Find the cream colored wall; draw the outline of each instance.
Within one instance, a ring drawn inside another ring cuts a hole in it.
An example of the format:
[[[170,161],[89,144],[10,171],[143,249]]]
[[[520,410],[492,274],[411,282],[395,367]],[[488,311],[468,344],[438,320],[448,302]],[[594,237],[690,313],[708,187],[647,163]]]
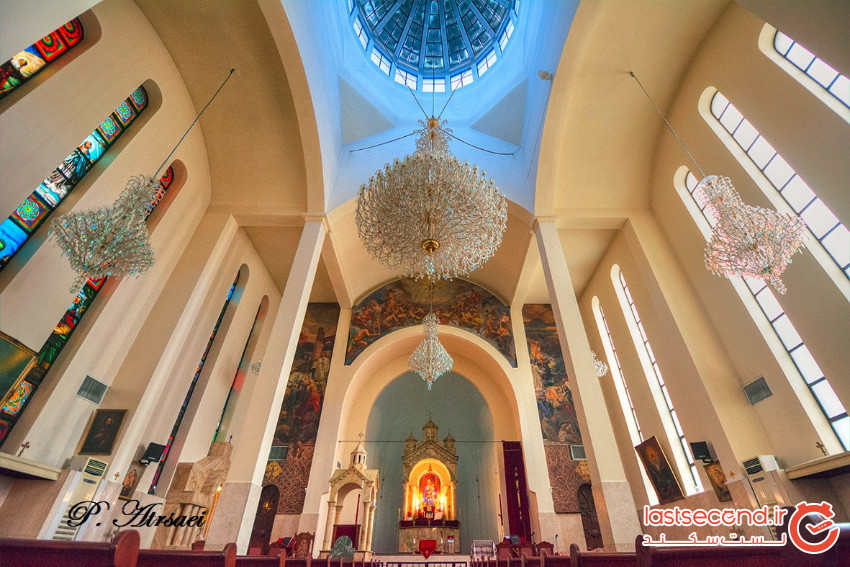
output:
[[[850,160],[845,159],[850,145],[850,126],[760,51],[757,44],[764,22],[732,2],[709,34],[691,64],[669,110],[670,120],[706,172],[729,176],[747,204],[773,208],[761,190],[713,132],[698,111],[697,102],[707,86],[718,88],[755,126],[846,225],[850,220]],[[753,407],[775,454],[785,467],[822,456],[816,445],[819,437],[755,324],[729,282],[709,274],[703,265],[702,252],[705,241],[674,188],[673,175],[682,164],[694,168],[672,137],[666,132],[661,136],[651,182],[651,208],[717,333],[742,385],[764,375],[774,395]],[[797,255],[783,278],[790,292],[776,296],[846,407],[850,407],[850,353],[844,346],[850,325],[850,305],[810,252]]]

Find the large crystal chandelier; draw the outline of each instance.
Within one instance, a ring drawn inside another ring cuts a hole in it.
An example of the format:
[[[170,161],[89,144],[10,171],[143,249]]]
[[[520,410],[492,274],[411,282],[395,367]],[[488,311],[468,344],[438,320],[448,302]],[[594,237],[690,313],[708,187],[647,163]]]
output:
[[[700,199],[716,220],[710,240],[705,249],[705,266],[716,275],[735,276],[745,276],[763,280],[773,286],[779,293],[784,294],[787,290],[780,277],[790,263],[792,254],[802,251],[804,245],[805,223],[798,217],[744,204],[728,178],[709,175],[700,182],[694,192]]]
[[[154,263],[154,257],[145,221],[147,208],[153,197],[157,181],[141,176],[131,178],[115,202],[111,205],[90,210],[72,211],[53,220],[50,230],[50,236],[54,237],[77,275],[70,291],[76,291],[89,279],[128,275],[138,276],[145,273]]]
[[[439,341],[437,326],[439,322],[435,314],[431,312],[425,316],[423,323],[425,338],[414,350],[407,360],[411,369],[419,374],[427,384],[427,389],[431,391],[433,382],[441,375],[451,370],[454,361]]]
[[[358,234],[369,252],[382,263],[393,269],[401,269],[405,275],[417,279],[451,279],[465,275],[479,267],[491,257],[499,246],[506,226],[507,212],[506,200],[494,183],[476,166],[458,160],[449,150],[451,131],[444,127],[446,122],[432,117],[422,124],[414,153],[379,170],[359,190],[356,212]]]
[[[671,125],[664,114],[652,99],[634,72],[629,72],[671,132],[703,177],[694,192],[708,209],[708,214],[713,215],[716,222],[704,253],[705,264],[708,270],[715,274],[730,278],[738,276],[762,280],[771,285],[783,295],[787,290],[779,277],[791,262],[791,256],[802,249],[804,243],[805,223],[798,217],[744,204],[729,178],[705,174],[687,147]]]

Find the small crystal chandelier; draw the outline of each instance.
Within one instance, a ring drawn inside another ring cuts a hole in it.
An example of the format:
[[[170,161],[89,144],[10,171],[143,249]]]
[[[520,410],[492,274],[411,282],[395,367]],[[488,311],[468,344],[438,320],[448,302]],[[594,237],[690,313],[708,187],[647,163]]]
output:
[[[427,389],[431,391],[433,382],[441,375],[451,370],[454,361],[439,341],[438,336],[438,319],[432,311],[425,316],[423,323],[425,338],[415,349],[408,359],[408,363],[411,369],[419,374],[427,384]]]
[[[805,223],[798,217],[744,204],[728,178],[709,175],[700,182],[694,192],[717,220],[710,240],[705,249],[705,265],[715,275],[744,276],[763,280],[783,295],[787,290],[780,277],[790,263],[792,254],[802,251],[804,245]]]
[[[608,373],[608,367],[606,363],[598,358],[595,352],[591,351],[594,366],[597,376],[601,378]]]
[[[452,279],[469,273],[482,265],[494,254],[500,243],[506,226],[507,214],[506,199],[484,172],[454,157],[449,150],[450,130],[445,127],[446,122],[432,116],[415,133],[419,135],[414,152],[376,172],[359,190],[356,211],[358,234],[371,255],[390,268],[403,270],[404,275],[416,279]]]
[[[72,211],[53,220],[48,235],[55,238],[62,252],[77,275],[70,290],[75,292],[89,279],[98,279],[110,276],[139,276],[145,273],[153,266],[154,258],[149,233],[145,221],[156,190],[160,172],[236,70],[232,69],[206,105],[196,117],[152,177],[139,176],[131,177],[116,201],[111,205],[90,210]]]
[[[651,103],[670,131],[693,162],[702,177],[694,193],[709,210],[716,220],[711,237],[705,249],[704,256],[706,268],[714,274],[730,278],[738,276],[762,280],[774,287],[781,295],[788,291],[779,277],[791,262],[791,255],[803,249],[806,227],[804,221],[798,217],[744,204],[729,178],[705,174],[689,150],[633,72],[629,72]]]
[[[129,275],[138,276],[148,271],[155,261],[147,228],[145,223],[146,208],[153,198],[157,180],[140,176],[131,178],[117,200],[111,205],[90,210],[72,211],[53,220],[49,233],[56,241],[77,275],[70,290],[75,292],[89,279],[97,279],[117,275]]]

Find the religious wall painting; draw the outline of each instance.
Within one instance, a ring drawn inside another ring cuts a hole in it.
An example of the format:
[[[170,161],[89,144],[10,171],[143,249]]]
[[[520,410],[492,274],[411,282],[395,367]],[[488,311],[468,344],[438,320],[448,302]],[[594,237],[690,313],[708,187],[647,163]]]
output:
[[[582,445],[582,439],[575,406],[551,305],[545,304],[525,304],[523,308],[523,318],[528,346],[533,384],[556,512],[578,512],[577,488],[586,481],[582,473],[587,461],[572,459],[569,445]]]
[[[421,325],[429,307],[429,292],[427,282],[404,278],[389,283],[372,292],[353,307],[345,363],[350,365],[360,353],[383,336],[404,327]],[[442,325],[448,325],[471,331],[485,340],[502,353],[512,366],[516,368],[516,358],[509,307],[484,288],[463,280],[436,281],[433,292],[433,308]]]
[[[652,436],[635,447],[645,470],[657,494],[660,504],[665,504],[685,498],[682,488],[669,463],[656,437]]]
[[[732,497],[727,485],[727,480],[722,467],[719,461],[714,461],[704,465],[704,469],[709,479],[713,489],[717,497],[720,502],[732,501]]]
[[[266,469],[265,482],[277,485],[280,490],[279,514],[301,514],[322,410],[340,311],[339,305],[331,303],[310,303],[307,308],[272,443],[278,458],[269,461]]]
[[[80,455],[107,455],[111,454],[114,444],[119,433],[127,410],[121,409],[98,409],[95,413],[79,452]]]
[[[128,500],[132,499],[146,466],[134,461],[131,464],[122,482],[122,487],[118,498],[122,500]]]

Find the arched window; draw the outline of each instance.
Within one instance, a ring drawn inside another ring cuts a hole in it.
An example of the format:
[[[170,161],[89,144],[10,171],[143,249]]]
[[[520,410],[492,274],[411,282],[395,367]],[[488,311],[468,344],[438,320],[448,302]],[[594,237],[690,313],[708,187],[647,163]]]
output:
[[[761,281],[749,278],[729,278],[745,305],[749,295],[754,299],[763,318],[773,332],[773,337],[765,333],[765,339],[773,339],[774,345],[779,345],[778,349],[772,349],[786,352],[793,365],[779,363],[784,369],[789,368],[790,372],[786,371],[786,375],[798,379],[792,379],[791,384],[799,396],[805,396],[806,389],[830,425],[845,450],[850,450],[850,417],[819,366],[770,288]],[[674,181],[677,191],[706,239],[709,238],[716,220],[700,203],[705,200],[695,194],[698,184],[697,178],[683,166],[677,173]]]
[[[5,397],[0,398],[0,446],[23,412],[48,371],[56,360],[104,284],[107,278],[95,280],[89,279],[74,298],[72,303],[37,354],[37,363],[22,379],[6,392],[0,392]],[[173,163],[161,177],[151,203],[147,211],[148,218],[169,189],[180,189],[172,186],[176,175]]]
[[[197,384],[205,365],[208,356],[238,285],[242,269],[237,274],[227,293],[226,297],[201,357],[171,431],[155,473],[148,494],[155,494],[160,477],[164,469],[173,444],[181,425]]]
[[[734,146],[727,143],[729,149],[739,149],[743,152],[732,151],[735,156],[775,205],[779,208],[800,215],[821,247],[843,273],[846,278],[850,278],[850,232],[829,208],[804,181],[730,101],[718,91],[711,88],[707,93],[713,92],[710,103],[710,114],[722,129],[712,128],[726,142],[734,142]],[[778,201],[773,197],[777,195],[782,198]],[[758,182],[767,180],[768,184]],[[812,243],[812,247],[819,245]]]
[[[802,45],[769,24],[765,24],[759,38],[759,47],[766,55],[793,78],[843,118],[850,123],[850,79],[836,70],[822,59],[816,56]]]
[[[611,274],[612,280],[625,317],[655,400],[678,467],[689,495],[703,491],[703,489],[692,454],[658,364],[624,276],[618,265],[614,265]]]
[[[597,326],[606,356],[609,362],[613,362],[610,366],[610,370],[628,429],[633,448],[645,440],[642,432],[621,364],[614,344],[610,329],[598,298],[595,295],[592,299],[592,306]],[[657,496],[643,468],[639,466],[650,505],[659,504]]]
[[[84,36],[84,29],[79,19],[75,18],[17,54],[0,66],[0,100],[41,71],[82,41]]]
[[[89,135],[80,144],[0,225],[0,271],[4,268],[25,243],[87,174],[93,166],[148,106],[148,96],[144,87],[139,86],[128,98],[119,104],[113,112]]]

